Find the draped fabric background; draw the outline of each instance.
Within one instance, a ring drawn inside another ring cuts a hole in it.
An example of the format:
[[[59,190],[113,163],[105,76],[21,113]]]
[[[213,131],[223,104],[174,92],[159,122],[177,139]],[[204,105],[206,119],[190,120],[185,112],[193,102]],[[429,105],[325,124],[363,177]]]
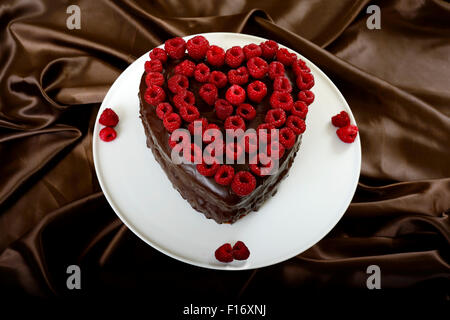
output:
[[[53,297],[120,295],[151,289],[162,296],[211,297],[215,299],[243,299],[275,293],[296,296],[315,294],[330,288],[366,291],[367,267],[373,263],[381,267],[381,291],[395,288],[418,289],[425,296],[444,301],[449,298],[450,276],[449,262],[450,154],[450,4],[440,0],[404,0],[371,2],[364,0],[240,1],[178,0],[162,1],[126,0],[120,1],[2,0],[0,7],[0,293],[11,296]],[[92,156],[92,129],[100,103],[117,76],[138,57],[171,37],[214,31],[242,32],[273,39],[301,53],[321,68],[336,84],[347,100],[358,122],[362,144],[362,168],[360,181],[352,203],[341,221],[321,242],[289,261],[255,271],[223,272],[196,268],[167,257],[148,246],[124,226],[106,202],[96,178]],[[80,265],[82,272],[82,291],[69,291],[66,286],[66,267],[72,264]],[[66,27],[67,7],[76,3],[81,9],[81,30],[70,30]],[[381,30],[368,30],[366,9],[372,3],[381,7]]]

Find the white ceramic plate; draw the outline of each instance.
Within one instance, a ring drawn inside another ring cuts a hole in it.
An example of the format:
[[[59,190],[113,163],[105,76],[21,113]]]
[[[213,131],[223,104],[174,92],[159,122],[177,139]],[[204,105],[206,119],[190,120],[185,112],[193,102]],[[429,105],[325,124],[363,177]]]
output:
[[[144,62],[149,59],[146,53],[129,66],[116,80],[105,97],[98,115],[107,107],[113,108],[120,117],[116,140],[106,143],[99,139],[98,134],[102,126],[98,124],[98,117],[94,128],[93,151],[96,172],[105,196],[118,216],[132,231],[151,246],[172,257],[190,264],[213,269],[238,270],[263,267],[289,259],[311,247],[327,234],[340,219],[351,201],[357,185],[361,163],[361,150],[359,136],[353,144],[345,144],[339,140],[330,121],[331,116],[345,110],[350,114],[351,120],[355,123],[351,110],[340,92],[326,75],[306,58],[300,55],[308,64],[315,78],[314,92],[316,96],[306,120],[307,128],[299,151],[287,178],[280,183],[277,194],[263,204],[258,212],[253,212],[233,224],[219,224],[207,219],[188,204],[173,187],[151,152],[146,146],[146,138],[139,114],[138,90],[141,76],[144,70]],[[239,240],[244,241],[251,251],[250,259],[226,264],[217,261],[214,256],[215,249],[226,242],[233,244]],[[242,34],[228,33],[203,33],[210,43],[226,48],[237,45],[242,46],[252,43],[259,43],[267,39]]]

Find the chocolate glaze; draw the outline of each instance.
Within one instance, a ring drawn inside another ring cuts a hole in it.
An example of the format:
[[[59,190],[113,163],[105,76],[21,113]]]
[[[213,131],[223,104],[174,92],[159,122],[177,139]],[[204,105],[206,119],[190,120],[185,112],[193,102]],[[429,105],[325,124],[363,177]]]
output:
[[[232,223],[251,211],[257,211],[264,201],[276,193],[278,184],[286,177],[301,143],[301,135],[297,140],[294,147],[286,151],[284,156],[280,159],[278,172],[263,178],[257,177],[257,187],[252,193],[244,197],[240,197],[233,193],[230,186],[223,186],[216,183],[213,177],[205,177],[198,173],[194,164],[174,164],[171,159],[171,149],[168,143],[169,134],[156,114],[155,107],[148,104],[144,98],[146,88],[145,71],[142,76],[139,89],[140,109],[140,114],[147,138],[147,145],[152,151],[156,159],[174,186],[179,192],[183,198],[189,202],[193,208],[202,213],[208,218],[212,218],[218,223]],[[198,91],[202,84],[197,82],[194,78],[189,78],[189,90],[194,93],[197,107],[203,117],[207,119],[209,123],[215,123],[223,129],[223,121],[216,117],[212,106],[208,106],[198,95]],[[247,102],[254,106],[257,112],[255,119],[246,122],[246,127],[255,129],[260,124],[264,122],[265,114],[270,109],[269,98],[273,91],[271,79],[265,78],[263,82],[267,85],[268,93],[265,99],[258,104]],[[166,82],[172,76],[174,67],[179,61],[169,61],[165,67],[164,74]],[[296,97],[297,93],[294,76],[289,68],[285,72],[291,82],[293,89],[292,96]],[[249,170],[248,164],[234,164],[235,171]],[[165,84],[164,89],[169,101],[172,102],[172,95]],[[219,89],[219,97],[224,98],[227,87]],[[222,71],[226,74],[229,69],[223,67]],[[187,124],[183,125],[187,129]]]

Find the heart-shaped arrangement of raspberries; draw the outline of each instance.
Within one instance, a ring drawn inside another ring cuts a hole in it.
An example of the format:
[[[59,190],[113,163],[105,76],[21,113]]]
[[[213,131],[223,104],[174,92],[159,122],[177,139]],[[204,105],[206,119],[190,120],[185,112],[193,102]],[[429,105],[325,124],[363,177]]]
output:
[[[236,221],[240,217],[253,210],[257,210],[264,200],[275,194],[278,183],[286,176],[300,145],[301,137],[306,128],[305,121],[309,106],[314,100],[314,94],[310,90],[314,85],[314,78],[309,67],[294,53],[270,40],[258,44],[252,43],[243,47],[234,46],[226,50],[209,42],[204,36],[198,35],[186,41],[179,37],[167,40],[163,48],[155,48],[150,53],[150,60],[145,62],[145,67],[140,86],[141,116],[147,137],[147,143],[174,186],[193,207],[219,223]],[[189,152],[183,152],[184,163],[173,163],[173,150],[177,147],[189,147]],[[229,132],[237,132],[235,139],[230,142],[225,138]],[[221,136],[215,135],[216,130],[220,132]]]

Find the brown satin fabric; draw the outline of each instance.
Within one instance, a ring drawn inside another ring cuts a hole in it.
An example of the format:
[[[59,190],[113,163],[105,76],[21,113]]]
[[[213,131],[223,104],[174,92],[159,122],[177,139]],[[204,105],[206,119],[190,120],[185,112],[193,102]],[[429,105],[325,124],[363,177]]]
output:
[[[68,1],[38,0],[7,0],[0,8],[0,292],[44,297],[133,292],[150,287],[159,292],[170,294],[181,292],[193,296],[246,297],[273,292],[287,292],[295,296],[307,290],[314,293],[327,288],[366,288],[366,268],[375,263],[382,271],[382,288],[449,288],[450,130],[450,4],[439,0],[381,1],[381,30],[366,29],[368,1],[282,1],[199,1],[100,1],[82,0],[77,2],[81,9],[81,30],[67,30],[66,25]],[[284,263],[254,271],[224,272],[196,268],[164,256],[140,240],[122,224],[107,203],[96,179],[92,157],[92,130],[99,105],[114,80],[136,58],[170,37],[215,31],[242,32],[273,39],[303,54],[320,67],[336,84],[347,100],[358,122],[362,144],[362,166],[360,182],[351,205],[341,221],[323,240],[302,254]],[[83,290],[78,294],[66,289],[66,267],[71,264],[79,264],[83,271]]]

